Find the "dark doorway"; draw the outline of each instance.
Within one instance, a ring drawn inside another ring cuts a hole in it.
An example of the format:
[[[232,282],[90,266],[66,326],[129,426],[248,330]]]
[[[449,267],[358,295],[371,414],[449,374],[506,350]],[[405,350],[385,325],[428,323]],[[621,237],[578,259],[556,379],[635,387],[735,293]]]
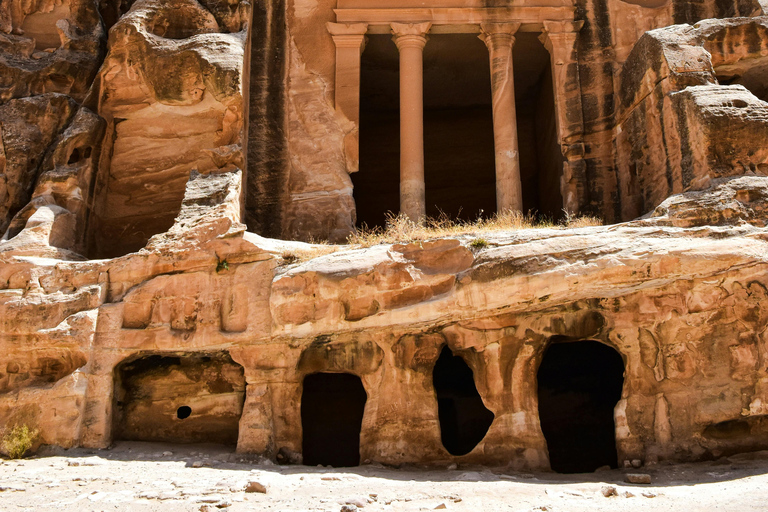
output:
[[[472,220],[495,213],[495,162],[491,100],[490,67],[487,49],[475,34],[437,34],[430,36],[424,51],[424,129],[426,212],[428,217],[438,217],[444,214],[453,219]],[[360,171],[352,175],[357,212],[358,225],[384,226],[386,212],[399,212],[400,143],[399,134],[399,53],[390,35],[371,35],[362,57],[361,80]]]
[[[538,387],[539,413],[542,430],[547,442],[552,470],[562,473],[578,473],[591,472],[602,466],[617,467],[618,458],[615,439],[614,409],[621,396],[624,378],[624,363],[619,353],[614,349],[596,341],[578,341],[574,342],[554,342],[547,348],[538,372]]]
[[[486,408],[476,388],[472,370],[460,356],[454,356],[451,350],[446,346],[442,350],[433,370],[433,383],[437,397],[439,418],[442,442],[447,451],[453,455],[466,455],[484,438],[494,419],[494,414]]]
[[[472,221],[480,217],[491,217],[496,211],[495,160],[490,61],[487,47],[475,34],[433,34],[424,49],[424,130],[426,205],[427,217],[440,217],[444,212],[449,218]]]
[[[556,221],[562,218],[563,201],[560,184],[564,160],[558,141],[553,81],[549,54],[535,33],[518,33],[516,37],[513,54],[518,135],[524,212]]]
[[[114,430],[116,439],[144,441],[158,441],[174,443],[206,443],[237,444],[240,418],[242,414],[245,396],[245,381],[243,368],[232,360],[228,353],[160,355],[149,355],[129,360],[116,368]]]
[[[383,227],[386,223],[386,213],[399,213],[399,53],[390,35],[369,35],[365,50],[362,55],[361,68],[360,131],[359,171],[351,175],[353,186],[358,226]]]
[[[321,465],[339,467],[357,466],[360,462],[360,433],[367,396],[360,378],[355,375],[343,373],[317,373],[306,376],[304,380],[301,407],[301,415],[303,434],[302,450],[304,465]]]

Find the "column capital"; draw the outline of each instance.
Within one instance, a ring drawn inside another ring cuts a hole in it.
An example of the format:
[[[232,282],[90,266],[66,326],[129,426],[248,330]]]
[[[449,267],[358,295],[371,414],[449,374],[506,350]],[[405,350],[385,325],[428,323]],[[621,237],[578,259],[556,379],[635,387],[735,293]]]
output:
[[[359,48],[362,53],[366,40],[365,35],[368,29],[368,24],[363,23],[353,24],[334,23],[329,22],[325,25],[332,36],[335,44],[337,48]]]
[[[363,35],[367,33],[368,29],[368,24],[362,23],[349,24],[328,22],[326,26],[330,34],[335,36],[340,35]]]
[[[577,35],[584,26],[584,20],[572,21],[561,21],[545,20],[543,23],[543,30],[539,38],[551,55],[556,51],[570,50],[574,43]]]
[[[569,21],[551,20],[544,20],[543,22],[544,32],[549,33],[576,33],[580,32],[584,25],[584,20]]]
[[[428,39],[427,35],[432,25],[431,21],[417,24],[391,23],[391,29],[393,36],[393,40],[399,49],[413,47],[423,49]]]
[[[514,22],[512,23],[482,23],[480,26],[482,32],[479,37],[488,47],[507,44],[510,46],[514,45],[515,39],[515,35],[521,26],[521,22]]]

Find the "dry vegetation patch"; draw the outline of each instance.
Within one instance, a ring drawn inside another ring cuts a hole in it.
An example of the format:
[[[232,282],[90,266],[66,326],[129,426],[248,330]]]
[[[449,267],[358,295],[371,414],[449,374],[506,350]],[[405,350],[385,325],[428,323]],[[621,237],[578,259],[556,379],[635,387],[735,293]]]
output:
[[[406,243],[415,241],[466,235],[478,236],[495,232],[543,228],[577,228],[602,225],[602,220],[588,216],[576,216],[566,213],[566,218],[558,223],[513,211],[506,211],[497,214],[490,218],[473,221],[454,220],[445,215],[435,218],[429,218],[420,223],[414,222],[403,214],[388,214],[386,228],[360,228],[348,238],[348,243],[355,246],[368,247],[379,244]],[[472,244],[473,248],[482,248],[485,244],[476,241],[485,239],[479,238]]]

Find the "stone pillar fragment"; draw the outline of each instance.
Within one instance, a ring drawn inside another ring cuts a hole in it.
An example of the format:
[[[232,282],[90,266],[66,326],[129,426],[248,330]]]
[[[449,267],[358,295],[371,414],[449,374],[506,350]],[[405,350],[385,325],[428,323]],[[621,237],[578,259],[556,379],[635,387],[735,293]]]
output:
[[[489,51],[491,73],[496,174],[496,200],[498,212],[509,210],[522,211],[523,207],[519,157],[512,53],[515,40],[514,35],[522,23],[485,23],[481,25],[482,33],[480,37],[485,43]]]
[[[417,222],[426,217],[424,166],[423,105],[423,49],[427,41],[427,33],[431,27],[431,22],[417,24],[405,24],[393,23],[391,27],[394,41],[400,53],[400,211],[408,216],[412,221]]]
[[[327,23],[327,28],[333,38],[336,48],[335,100],[335,106],[354,126],[345,139],[345,149],[348,173],[357,172],[359,168],[359,138],[361,55],[365,47],[368,25],[363,23],[355,24]]]

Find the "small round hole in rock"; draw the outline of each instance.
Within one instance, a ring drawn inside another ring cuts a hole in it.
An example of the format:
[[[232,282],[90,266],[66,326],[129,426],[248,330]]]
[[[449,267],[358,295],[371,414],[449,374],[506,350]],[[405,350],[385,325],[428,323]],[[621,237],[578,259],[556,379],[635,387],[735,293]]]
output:
[[[191,414],[192,410],[189,406],[182,406],[177,409],[177,418],[180,419],[184,419],[188,418]]]

